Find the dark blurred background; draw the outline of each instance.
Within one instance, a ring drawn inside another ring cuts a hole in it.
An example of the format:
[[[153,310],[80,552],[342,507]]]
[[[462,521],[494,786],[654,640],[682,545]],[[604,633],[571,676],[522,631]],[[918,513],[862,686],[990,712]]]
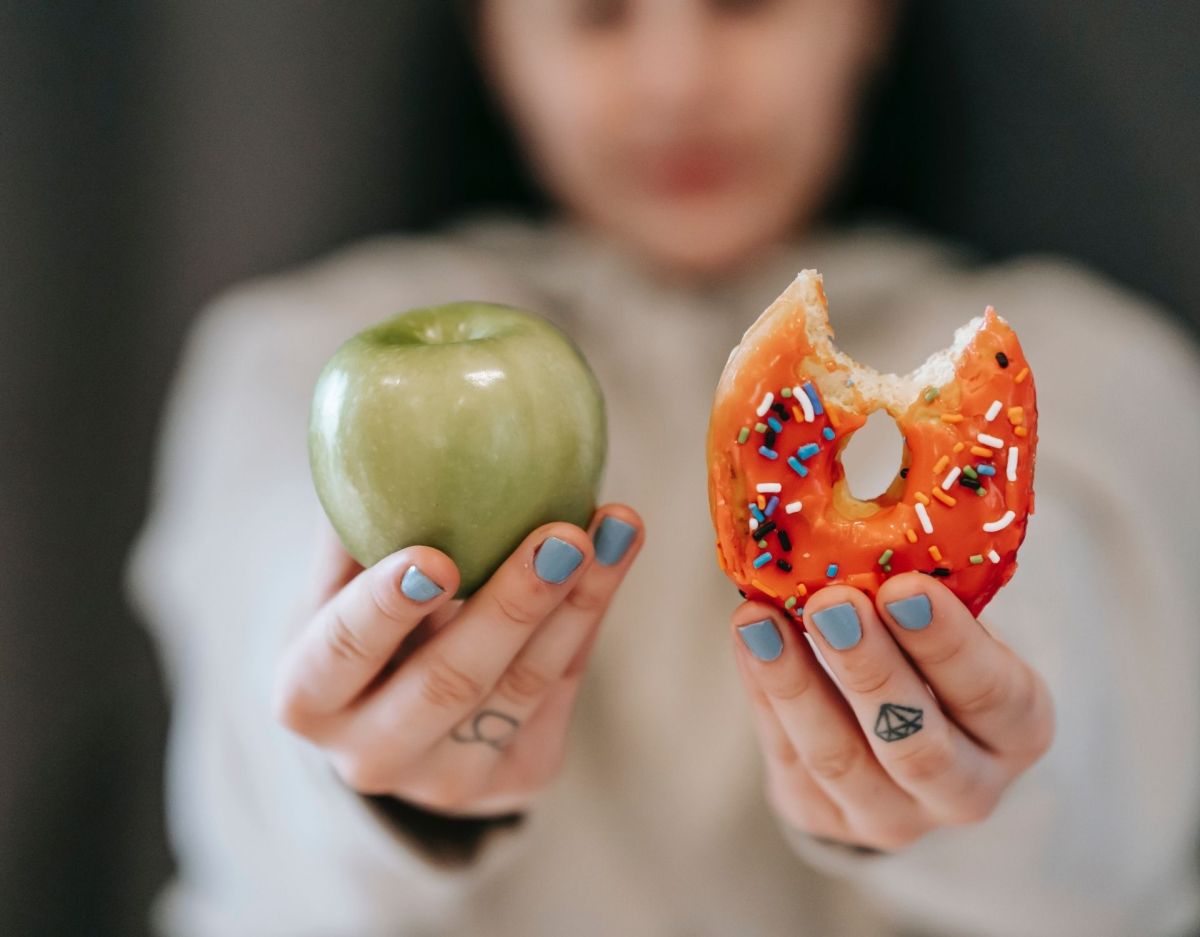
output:
[[[170,870],[159,787],[167,713],[152,649],[122,600],[119,572],[145,506],[152,449],[162,397],[188,322],[212,293],[238,279],[309,258],[345,240],[380,230],[426,228],[481,203],[539,207],[481,93],[447,0],[86,2],[4,2],[0,11],[0,550],[0,935],[134,935],[146,932],[145,907]],[[908,4],[894,71],[881,88],[860,157],[836,209],[843,216],[885,211],[974,245],[988,257],[1039,250],[1069,254],[1156,298],[1194,328],[1200,327],[1200,18],[1194,1],[927,2]]]

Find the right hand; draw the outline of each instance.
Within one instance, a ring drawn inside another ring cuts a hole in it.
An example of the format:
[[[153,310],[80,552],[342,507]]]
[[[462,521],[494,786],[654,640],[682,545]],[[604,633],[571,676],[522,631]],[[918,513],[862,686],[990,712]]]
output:
[[[449,556],[427,545],[404,548],[365,570],[351,559],[331,531],[317,609],[281,664],[275,687],[274,712],[283,725],[324,749],[344,782],[360,793],[391,795],[426,809],[458,816],[487,816],[524,811],[555,777],[562,763],[570,714],[602,616],[643,542],[641,518],[628,506],[610,504],[597,509],[588,532],[568,523],[550,523],[532,532],[481,588],[466,601],[453,600],[460,574]],[[595,561],[592,536],[606,516],[633,527],[633,541],[613,566]],[[442,591],[422,601],[420,592],[402,584],[413,566]]]

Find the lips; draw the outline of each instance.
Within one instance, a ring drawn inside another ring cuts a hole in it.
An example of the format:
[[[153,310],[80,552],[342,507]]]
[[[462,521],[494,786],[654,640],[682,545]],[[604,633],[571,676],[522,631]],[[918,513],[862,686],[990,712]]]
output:
[[[662,197],[681,198],[708,195],[728,187],[737,179],[740,162],[731,148],[702,144],[692,146],[675,146],[669,149],[653,152],[634,163],[636,173],[645,189],[652,194]]]

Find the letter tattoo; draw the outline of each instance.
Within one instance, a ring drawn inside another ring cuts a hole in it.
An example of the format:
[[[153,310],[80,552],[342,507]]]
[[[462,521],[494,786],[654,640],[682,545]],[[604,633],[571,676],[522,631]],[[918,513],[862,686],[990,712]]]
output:
[[[477,713],[469,722],[454,728],[449,736],[456,741],[466,743],[479,742],[490,746],[501,752],[507,746],[519,725],[518,719],[492,709],[484,709]]]

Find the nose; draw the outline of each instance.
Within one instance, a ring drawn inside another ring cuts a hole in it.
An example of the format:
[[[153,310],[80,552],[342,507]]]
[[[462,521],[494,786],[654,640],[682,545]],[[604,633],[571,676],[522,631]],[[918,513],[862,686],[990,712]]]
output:
[[[710,105],[715,78],[714,30],[705,13],[705,6],[690,0],[667,0],[644,5],[645,10],[633,27],[629,78],[642,106],[643,116],[648,120],[678,122],[703,114]]]

